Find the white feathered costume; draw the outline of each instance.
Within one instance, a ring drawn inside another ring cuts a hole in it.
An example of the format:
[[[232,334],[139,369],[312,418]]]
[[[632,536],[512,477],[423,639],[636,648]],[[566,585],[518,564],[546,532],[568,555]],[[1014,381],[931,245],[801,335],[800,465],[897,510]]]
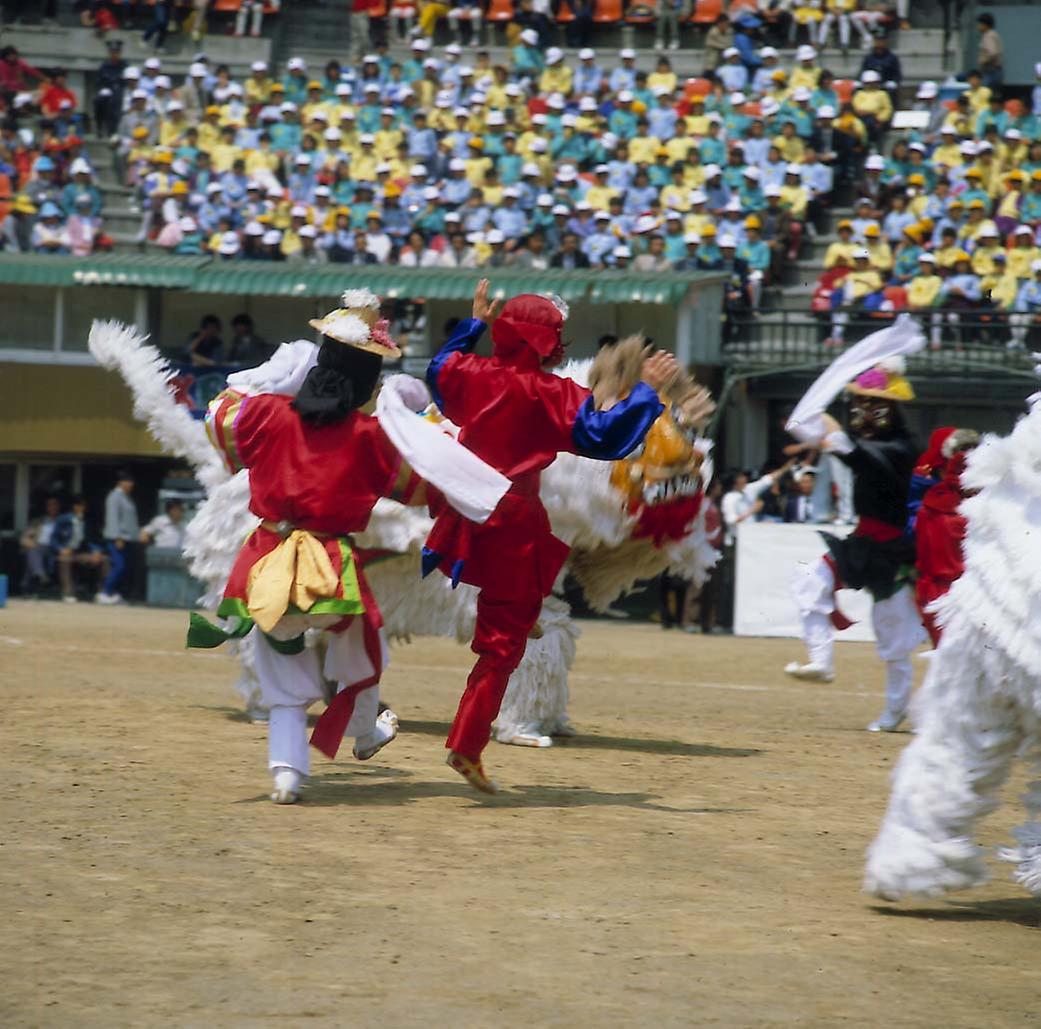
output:
[[[258,522],[249,509],[249,482],[246,470],[230,477],[206,438],[203,425],[177,404],[168,383],[173,374],[159,353],[133,330],[114,322],[95,322],[90,334],[89,349],[102,366],[119,371],[133,393],[135,414],[166,451],[189,462],[208,495],[186,530],[185,554],[191,574],[207,587],[200,606],[216,608],[239,547]],[[636,520],[624,511],[622,497],[611,484],[611,464],[563,454],[542,475],[541,495],[555,534],[573,548],[566,570],[575,574],[592,609],[602,611],[637,583],[669,569],[701,586],[718,557],[706,537],[702,511],[685,538],[660,549],[630,536]],[[406,641],[415,635],[452,636],[467,643],[473,634],[477,591],[463,584],[454,590],[443,575],[420,579],[420,552],[433,522],[419,511],[382,499],[375,507],[368,529],[355,537],[359,546],[396,553],[366,567],[366,575],[381,609],[386,634],[393,640]],[[566,601],[550,595],[539,617],[543,636],[528,643],[523,660],[511,678],[496,724],[496,740],[528,746],[550,746],[552,736],[571,733],[567,712],[568,680],[579,634]],[[252,715],[263,717],[252,659],[252,645],[248,636],[239,646],[242,667],[237,686]],[[560,373],[585,383],[592,361],[568,363]],[[302,339],[281,348],[315,347]]]
[[[987,436],[969,458],[962,488],[979,491],[959,508],[967,519],[964,574],[935,606],[944,632],[913,708],[917,734],[904,752],[894,772],[890,802],[879,833],[868,852],[864,889],[887,900],[910,894],[935,895],[980,884],[988,878],[982,851],[972,840],[976,821],[998,806],[997,791],[1008,777],[1014,758],[1020,756],[1041,772],[1041,406],[1037,402],[1008,437]],[[1000,854],[1017,865],[1015,879],[1041,897],[1041,781],[1033,781],[1022,798],[1030,820],[1014,833],[1019,845]]]

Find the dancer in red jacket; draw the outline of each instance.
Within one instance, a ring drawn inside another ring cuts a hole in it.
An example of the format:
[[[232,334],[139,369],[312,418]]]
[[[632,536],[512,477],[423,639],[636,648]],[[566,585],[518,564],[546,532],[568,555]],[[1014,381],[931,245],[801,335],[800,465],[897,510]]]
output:
[[[917,546],[917,567],[916,600],[925,626],[935,647],[939,645],[941,628],[936,621],[936,615],[927,609],[934,601],[945,595],[964,570],[964,558],[962,547],[966,530],[966,519],[958,510],[963,499],[969,494],[962,489],[961,478],[968,455],[979,443],[979,436],[974,430],[956,429],[948,434],[941,444],[942,466],[940,480],[925,493],[918,511],[915,526]]]
[[[379,313],[380,299],[365,289],[346,291],[341,308],[310,324],[324,337],[315,362],[308,344],[290,345],[262,368],[229,378],[230,387],[213,400],[207,416],[208,435],[232,472],[249,469],[250,509],[261,521],[240,548],[217,614],[228,623],[220,628],[193,613],[188,646],[213,647],[257,629],[262,635],[253,652],[264,704],[269,710],[269,764],[274,780],[273,800],[280,804],[294,803],[311,768],[307,740],[307,707],[323,696],[323,680],[339,683],[339,690],[316,724],[310,743],[332,759],[345,734],[356,737],[353,753],[360,761],[370,758],[397,735],[397,717],[390,711],[378,714],[380,678],[387,659],[380,611],[368,587],[352,534],[365,530],[376,502],[383,496],[406,504],[425,504],[428,487],[402,459],[375,418],[362,411],[378,384],[384,358],[401,356]],[[238,380],[263,374],[270,367],[270,377],[303,381],[295,387],[238,388]],[[324,661],[304,643],[308,628],[329,631]]]
[[[540,473],[563,451],[604,460],[619,460],[638,446],[663,409],[657,393],[677,372],[676,359],[660,351],[644,363],[643,378],[626,397],[607,410],[596,410],[590,390],[548,371],[563,359],[562,332],[567,310],[564,301],[528,294],[508,300],[497,320],[498,302],[488,300],[488,280],[482,280],[475,293],[472,318],[461,322],[432,361],[426,374],[433,398],[446,417],[460,428],[460,442],[512,481],[512,486],[486,524],[476,525],[449,508],[439,511],[424,554],[424,575],[438,567],[455,582],[462,581],[480,588],[472,649],[478,655],[446,743],[449,765],[478,789],[492,794],[498,790],[485,774],[480,761],[510,677],[523,656],[529,635],[534,631],[544,598],[549,594],[567,556],[568,547],[554,536],[539,496]],[[487,324],[492,323],[493,356],[487,358],[472,353]]]

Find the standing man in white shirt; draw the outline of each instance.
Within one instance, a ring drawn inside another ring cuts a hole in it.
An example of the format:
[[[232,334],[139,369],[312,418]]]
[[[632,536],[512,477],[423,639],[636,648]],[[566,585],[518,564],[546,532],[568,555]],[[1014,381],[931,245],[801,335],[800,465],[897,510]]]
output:
[[[720,624],[730,627],[733,623],[736,546],[737,529],[740,523],[754,517],[762,507],[761,495],[792,466],[794,460],[790,460],[782,466],[752,482],[746,472],[739,472],[734,475],[730,487],[722,499],[720,506],[724,532],[721,567],[721,587]]]
[[[789,459],[785,464],[750,483],[748,473],[738,472],[734,475],[731,486],[721,500],[721,512],[725,530],[724,548],[733,547],[736,541],[737,527],[740,523],[755,516],[762,507],[759,497],[790,469],[794,461]]]

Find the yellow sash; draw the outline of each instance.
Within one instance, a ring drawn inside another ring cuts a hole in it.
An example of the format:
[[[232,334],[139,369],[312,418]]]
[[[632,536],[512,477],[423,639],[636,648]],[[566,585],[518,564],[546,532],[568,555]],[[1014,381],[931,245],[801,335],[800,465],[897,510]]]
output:
[[[340,585],[325,547],[317,537],[306,530],[294,529],[276,548],[257,561],[251,570],[247,585],[247,604],[250,615],[262,631],[270,632],[283,616],[291,603],[302,612],[308,611],[318,600],[335,597]]]

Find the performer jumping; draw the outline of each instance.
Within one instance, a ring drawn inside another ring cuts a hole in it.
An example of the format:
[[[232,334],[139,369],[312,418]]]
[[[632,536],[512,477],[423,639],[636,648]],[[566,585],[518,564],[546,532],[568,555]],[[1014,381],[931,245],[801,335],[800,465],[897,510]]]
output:
[[[209,436],[232,472],[249,468],[251,511],[263,521],[242,546],[217,615],[232,620],[230,628],[220,629],[193,613],[188,646],[214,647],[228,639],[241,638],[256,625],[266,641],[253,649],[264,704],[269,708],[269,765],[274,777],[273,801],[280,804],[295,803],[310,766],[305,724],[308,705],[321,698],[323,678],[339,683],[339,691],[315,726],[310,742],[333,758],[345,733],[355,737],[354,757],[368,760],[397,735],[397,717],[389,710],[380,715],[378,682],[387,657],[380,616],[349,535],[364,529],[379,497],[417,505],[426,503],[426,486],[401,458],[376,420],[359,410],[374,394],[384,359],[400,353],[379,316],[379,299],[364,289],[344,293],[343,307],[310,324],[323,334],[315,366],[312,346],[302,345],[300,368],[291,359],[282,366],[285,383],[273,382],[266,371],[238,373],[211,405],[206,419]],[[303,645],[306,628],[329,629],[329,640],[322,668],[315,650]],[[259,392],[249,386],[266,378]]]
[[[424,575],[438,567],[455,582],[463,581],[480,588],[472,649],[478,655],[446,743],[449,765],[479,790],[493,794],[498,788],[485,774],[480,760],[510,677],[523,656],[529,635],[534,631],[543,599],[548,596],[569,551],[553,534],[539,495],[540,474],[562,451],[605,460],[617,460],[635,449],[664,408],[657,394],[679,370],[674,358],[660,351],[643,363],[643,380],[608,410],[597,410],[590,390],[547,370],[559,364],[564,354],[562,331],[567,312],[563,301],[529,294],[510,299],[497,319],[499,302],[488,299],[488,280],[482,280],[475,291],[472,318],[461,322],[431,362],[426,377],[437,406],[460,430],[459,441],[513,482],[509,491],[487,522],[477,526],[450,509],[439,510],[423,556]],[[472,353],[487,325],[492,323],[493,356],[485,359]]]
[[[829,682],[834,679],[834,634],[850,624],[836,608],[835,591],[840,588],[867,589],[873,597],[872,616],[877,651],[886,665],[886,705],[882,715],[867,727],[869,731],[895,731],[905,719],[913,683],[911,652],[925,638],[909,582],[915,559],[914,539],[906,532],[909,486],[917,451],[904,423],[901,405],[915,398],[912,387],[903,375],[903,360],[896,355],[859,372],[845,388],[850,395],[850,435],[822,409],[831,398],[822,394],[823,406],[809,414],[793,414],[788,427],[804,442],[814,442],[848,466],[854,475],[853,501],[858,520],[852,534],[844,539],[822,533],[829,550],[820,560],[802,567],[792,587],[798,605],[809,662],[790,662],[784,672],[799,679]],[[915,323],[901,319],[896,325],[861,342],[862,354],[909,353],[921,347]]]

